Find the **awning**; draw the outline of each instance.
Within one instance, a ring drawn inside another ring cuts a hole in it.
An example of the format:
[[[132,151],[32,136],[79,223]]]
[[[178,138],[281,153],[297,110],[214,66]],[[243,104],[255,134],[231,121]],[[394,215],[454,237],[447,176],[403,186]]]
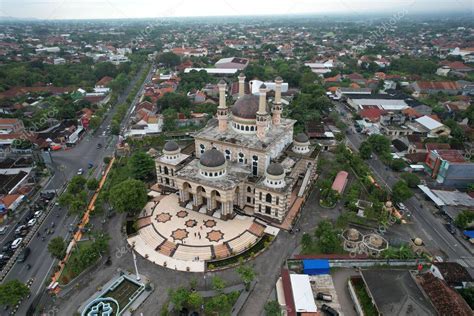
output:
[[[474,230],[466,230],[464,232],[463,230],[463,234],[467,237],[470,238],[474,238]]]
[[[419,188],[439,207],[447,205],[437,196],[426,186],[424,185],[418,185],[418,189]]]

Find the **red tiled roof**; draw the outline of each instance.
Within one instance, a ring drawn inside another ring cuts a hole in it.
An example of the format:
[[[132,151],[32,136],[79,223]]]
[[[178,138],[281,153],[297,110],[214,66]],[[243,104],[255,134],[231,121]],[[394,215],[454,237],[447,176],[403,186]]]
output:
[[[454,163],[458,162],[459,163],[461,162],[465,162],[465,159],[461,151],[457,150],[437,150],[438,155],[444,160]]]
[[[96,86],[107,86],[113,79],[113,78],[108,76],[104,76],[103,78],[99,80],[96,84]]]
[[[426,143],[425,147],[428,151],[435,150],[447,150],[451,149],[451,148],[450,144],[446,143]]]
[[[359,112],[359,114],[360,116],[369,120],[373,122],[375,122],[380,120],[380,116],[384,113],[384,111],[378,108],[372,107],[370,108],[365,108]]]
[[[8,98],[26,94],[28,93],[41,92],[50,92],[54,94],[61,94],[66,92],[70,92],[74,90],[74,88],[68,87],[58,87],[48,86],[45,86],[41,87],[15,87],[1,93],[0,94],[0,99],[3,98]]]
[[[18,119],[8,118],[0,118],[0,124],[4,125],[9,124],[13,124],[11,125],[18,123],[19,120]]]
[[[459,88],[456,82],[450,81],[417,81],[418,87],[423,90],[455,90],[459,89]]]

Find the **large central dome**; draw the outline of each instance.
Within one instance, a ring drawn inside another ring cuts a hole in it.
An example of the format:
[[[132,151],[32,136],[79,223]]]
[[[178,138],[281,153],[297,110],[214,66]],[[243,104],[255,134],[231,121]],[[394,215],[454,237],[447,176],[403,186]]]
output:
[[[258,110],[259,106],[259,97],[254,95],[244,95],[235,102],[231,109],[233,116],[242,118],[247,119],[256,119],[256,114]]]

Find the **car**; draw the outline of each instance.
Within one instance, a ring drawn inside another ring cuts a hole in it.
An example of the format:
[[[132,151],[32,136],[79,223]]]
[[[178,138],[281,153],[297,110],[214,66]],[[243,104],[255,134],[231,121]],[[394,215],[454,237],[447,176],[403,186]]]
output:
[[[36,224],[37,220],[38,219],[34,218],[32,219],[29,221],[28,221],[27,225],[28,227],[32,227]]]
[[[18,238],[14,240],[11,245],[11,249],[15,250],[16,249],[20,246],[23,240],[23,238]]]
[[[407,210],[407,207],[402,203],[400,202],[396,204],[399,209],[402,210]]]
[[[37,211],[34,213],[34,217],[37,218],[41,217],[42,213],[42,211]]]
[[[453,235],[457,234],[456,233],[456,227],[451,223],[447,223],[445,226],[449,233],[451,233]]]
[[[12,257],[7,253],[1,253],[0,256],[0,261],[7,261]]]
[[[317,300],[321,300],[327,302],[332,302],[333,299],[331,295],[329,294],[319,292],[318,294],[317,292],[316,298]]]
[[[78,168],[77,175],[82,175],[84,172],[83,168],[79,168],[81,169],[79,169]]]
[[[6,226],[1,226],[0,229],[0,235],[2,235],[6,234],[7,230],[8,227]]]
[[[26,225],[19,225],[15,230],[15,234],[20,234],[22,230],[26,229]]]
[[[101,143],[98,143],[97,145],[97,149],[101,149],[103,147]]]
[[[9,251],[11,247],[11,245],[13,241],[11,240],[9,241],[7,241],[2,248],[2,251],[5,252],[9,252]]]
[[[21,262],[19,263],[26,261],[26,260],[29,255],[31,251],[29,247],[25,247],[27,248],[24,248],[18,257],[18,262]]]
[[[328,305],[322,303],[321,310],[325,312],[325,314],[332,316],[338,316],[339,314],[336,310]]]

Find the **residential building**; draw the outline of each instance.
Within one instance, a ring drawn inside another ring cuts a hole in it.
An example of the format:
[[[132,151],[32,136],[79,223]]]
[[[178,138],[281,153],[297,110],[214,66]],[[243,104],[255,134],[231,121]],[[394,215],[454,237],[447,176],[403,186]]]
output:
[[[228,69],[233,69],[244,70],[247,66],[249,64],[249,60],[245,58],[235,57],[231,57],[227,58],[223,58],[219,60],[215,63],[215,67],[217,68]]]

